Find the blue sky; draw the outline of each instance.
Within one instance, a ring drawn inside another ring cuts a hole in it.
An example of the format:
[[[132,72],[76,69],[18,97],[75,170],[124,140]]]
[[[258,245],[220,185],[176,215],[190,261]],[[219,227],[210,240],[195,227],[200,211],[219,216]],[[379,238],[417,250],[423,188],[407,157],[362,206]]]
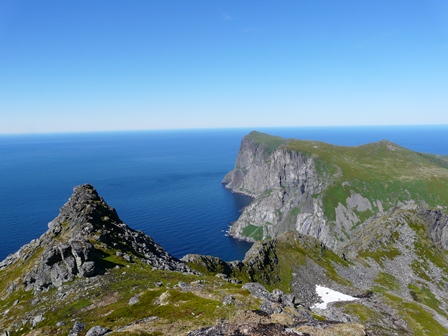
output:
[[[188,1],[40,1],[2,0],[0,4],[0,133],[88,131],[187,128],[358,125],[448,124],[448,2],[428,0],[391,1],[375,0],[330,1],[314,0],[275,1]]]

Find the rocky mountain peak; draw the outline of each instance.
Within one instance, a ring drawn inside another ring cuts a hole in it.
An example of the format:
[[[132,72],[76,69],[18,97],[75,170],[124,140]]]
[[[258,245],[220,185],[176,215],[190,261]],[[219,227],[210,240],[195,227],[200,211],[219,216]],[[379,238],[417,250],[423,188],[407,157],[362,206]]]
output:
[[[107,205],[103,198],[99,196],[96,190],[90,184],[83,184],[74,188],[73,193],[66,204],[61,208],[60,213],[54,220],[49,223],[49,228],[54,235],[57,236],[71,235],[69,239],[78,239],[89,236],[94,233],[98,234],[105,233],[109,230],[114,230],[123,225],[114,208]]]
[[[123,265],[138,260],[159,269],[187,272],[192,272],[185,264],[169,254],[150,237],[141,232],[132,229],[122,222],[114,208],[110,207],[91,185],[84,184],[75,187],[72,195],[66,204],[61,208],[58,216],[48,224],[50,229],[39,238],[26,245],[0,263],[0,269],[15,264],[25,270],[20,281],[24,286],[26,290],[44,291],[52,287],[59,287],[64,283],[72,280],[76,277],[90,277],[103,274],[110,268]]]

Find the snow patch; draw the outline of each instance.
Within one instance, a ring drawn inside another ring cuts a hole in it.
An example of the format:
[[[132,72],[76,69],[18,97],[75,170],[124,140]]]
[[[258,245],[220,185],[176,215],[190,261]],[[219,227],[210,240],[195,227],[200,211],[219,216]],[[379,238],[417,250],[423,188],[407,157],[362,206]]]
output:
[[[311,308],[323,309],[327,309],[327,304],[331,302],[344,301],[348,301],[357,300],[357,298],[347,295],[322,286],[316,285],[316,292],[323,302],[324,303],[318,303],[312,306]]]

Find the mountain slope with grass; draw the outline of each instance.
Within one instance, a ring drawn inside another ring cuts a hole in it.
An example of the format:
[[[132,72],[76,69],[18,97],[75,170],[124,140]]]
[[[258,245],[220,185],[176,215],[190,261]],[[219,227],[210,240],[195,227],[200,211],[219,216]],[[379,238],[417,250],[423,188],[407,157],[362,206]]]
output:
[[[315,238],[294,231],[286,232],[275,238],[255,243],[241,263],[227,263],[215,258],[210,259],[203,256],[189,255],[184,258],[190,267],[205,273],[209,270],[213,274],[217,270],[249,282],[256,282],[271,290],[279,289],[294,296],[304,306],[324,320],[346,322],[355,322],[366,326],[366,330],[369,335],[448,335],[448,254],[445,240],[448,223],[448,216],[438,210],[432,210],[422,206],[411,205],[405,208],[395,208],[368,221],[362,226],[356,228],[354,239],[336,251]],[[315,293],[318,286],[358,298],[349,302],[334,302],[322,310],[315,305],[322,299]]]
[[[121,221],[115,210],[106,203],[92,186],[85,184],[74,188],[74,192],[59,214],[49,225],[49,230],[0,263],[0,335],[104,335],[112,333],[119,335],[187,335],[201,335],[211,328],[229,333],[250,330],[255,334],[273,333],[280,335],[292,335],[292,328],[300,328],[307,324],[308,329],[328,327],[332,330],[353,330],[355,335],[364,335],[364,327],[356,323],[327,322],[316,319],[311,311],[293,295],[279,290],[271,293],[258,284],[250,283],[246,276],[228,276],[220,272],[219,259],[203,256],[204,260],[211,259],[210,265],[216,264],[215,273],[208,270],[206,275],[173,257],[143,232],[133,230]]]
[[[395,207],[417,204],[445,210],[448,208],[448,171],[446,157],[414,152],[385,140],[379,142],[356,147],[337,146],[315,141],[305,141],[276,137],[257,132],[252,132],[243,138],[234,169],[226,175],[223,182],[231,191],[252,196],[254,200],[243,212],[240,217],[232,226],[229,232],[235,238],[253,241],[276,237],[282,233],[292,230],[315,237],[334,249],[338,248],[353,239],[356,227],[378,214],[382,214]]]

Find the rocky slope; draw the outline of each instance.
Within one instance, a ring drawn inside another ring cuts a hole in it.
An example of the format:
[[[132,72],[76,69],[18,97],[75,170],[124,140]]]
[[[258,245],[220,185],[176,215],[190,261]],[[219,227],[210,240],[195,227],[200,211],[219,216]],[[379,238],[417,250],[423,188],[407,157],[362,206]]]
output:
[[[246,194],[254,197],[253,202],[245,208],[239,219],[230,228],[229,234],[239,239],[253,241],[276,237],[282,233],[292,230],[315,237],[330,247],[338,248],[354,238],[354,229],[376,214],[386,212],[393,207],[414,204],[419,204],[448,209],[448,177],[447,162],[444,158],[410,151],[387,141],[356,147],[341,147],[314,141],[289,140],[257,132],[253,132],[243,138],[234,169],[224,177],[223,183],[234,192]]]
[[[173,257],[144,233],[132,229],[122,222],[114,209],[107,205],[92,186],[86,184],[76,187],[68,202],[61,208],[60,213],[49,225],[49,230],[39,238],[26,245],[0,263],[0,335],[103,335],[111,333],[125,335],[185,335],[191,331],[190,335],[233,334],[237,335],[246,330],[254,333],[273,332],[286,335],[313,335],[315,331],[348,330],[354,335],[365,335],[364,327],[359,324],[316,320],[311,311],[292,294],[285,293],[279,289],[269,292],[262,285],[254,283],[240,272],[231,278],[222,272],[230,274],[233,268],[243,267],[241,262],[225,263],[217,258],[202,256],[198,257],[208,266],[203,268],[209,275],[203,274],[191,268],[184,262]],[[192,263],[197,269],[198,264]]]
[[[320,241],[313,237],[293,232],[287,232],[276,238],[256,243],[246,255],[245,259],[238,263],[226,263],[219,259],[193,255],[188,255],[183,259],[192,267],[205,273],[207,269],[225,272],[230,277],[237,277],[246,281],[254,281],[277,293],[288,293],[279,301],[285,303],[290,302],[292,298],[307,308],[329,320],[345,322],[356,322],[366,325],[368,333],[372,335],[444,335],[448,334],[448,252],[441,242],[445,238],[448,216],[438,210],[432,210],[425,207],[413,205],[405,208],[395,208],[370,220],[363,227],[359,226],[354,234],[356,238],[335,252]],[[321,300],[316,294],[316,285],[332,289],[359,298],[355,301],[332,303],[325,309],[312,308]],[[269,311],[279,309],[279,304],[274,304],[264,301],[262,306]]]

